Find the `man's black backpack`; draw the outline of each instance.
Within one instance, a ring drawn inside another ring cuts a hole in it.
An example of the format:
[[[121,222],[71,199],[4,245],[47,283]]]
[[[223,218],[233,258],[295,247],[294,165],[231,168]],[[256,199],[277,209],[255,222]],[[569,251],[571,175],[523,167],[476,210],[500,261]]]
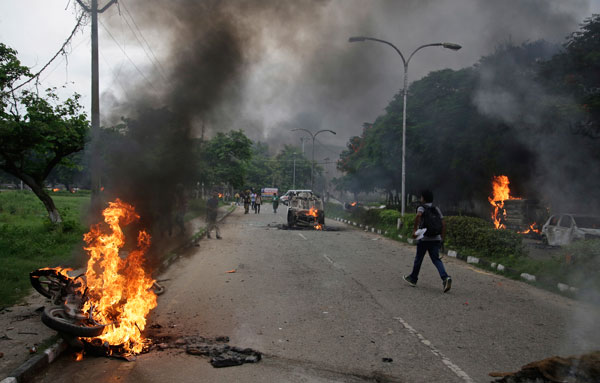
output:
[[[424,234],[425,237],[434,237],[442,234],[442,219],[439,210],[434,206],[429,206],[423,205],[424,211],[421,217],[421,228],[426,228],[427,230]]]

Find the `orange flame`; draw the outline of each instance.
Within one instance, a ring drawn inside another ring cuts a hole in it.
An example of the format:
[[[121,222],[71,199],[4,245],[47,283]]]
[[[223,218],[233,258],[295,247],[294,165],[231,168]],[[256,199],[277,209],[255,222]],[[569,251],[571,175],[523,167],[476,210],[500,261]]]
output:
[[[53,188],[52,190],[53,192],[57,192],[61,190],[58,188]]]
[[[218,193],[218,198],[223,198],[223,194],[222,193]]]
[[[317,230],[323,230],[323,226],[319,224],[318,224],[314,226],[314,229]]]
[[[538,233],[536,234],[541,234],[541,230],[536,227],[538,223],[534,222],[525,230],[518,232],[520,234],[527,234],[533,232]]]
[[[493,178],[492,182],[493,190],[493,195],[487,199],[494,208],[494,210],[491,217],[496,229],[504,229],[507,227],[501,223],[501,218],[506,217],[506,213],[503,208],[504,206],[504,201],[509,200],[521,199],[519,198],[510,196],[510,190],[509,186],[510,182],[507,176],[501,175]]]
[[[154,281],[143,268],[144,254],[150,244],[150,236],[144,231],[139,231],[137,239],[137,249],[130,252],[126,258],[121,258],[118,251],[125,245],[125,237],[120,225],[126,225],[140,219],[133,206],[116,199],[103,212],[105,224],[94,225],[89,232],[84,235],[84,239],[87,244],[86,250],[90,256],[87,267],[86,275],[89,299],[84,306],[84,311],[91,312],[97,322],[107,324],[103,334],[98,338],[112,345],[123,345],[123,349],[129,353],[141,353],[146,341],[141,334],[145,327],[147,313],[157,305],[156,296],[151,289]]]
[[[313,205],[309,210],[308,216],[309,215],[315,217],[319,216],[318,215],[318,212],[317,207],[316,209]]]
[[[350,205],[354,207],[355,206],[357,205],[357,202],[352,202]]]

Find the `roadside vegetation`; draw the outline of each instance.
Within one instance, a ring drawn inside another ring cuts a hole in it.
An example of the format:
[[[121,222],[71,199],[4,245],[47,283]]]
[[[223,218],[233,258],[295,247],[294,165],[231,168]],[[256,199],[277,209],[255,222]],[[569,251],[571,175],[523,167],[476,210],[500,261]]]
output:
[[[76,256],[82,252],[82,237],[87,228],[83,223],[81,218],[87,210],[90,198],[89,192],[80,191],[74,194],[66,192],[52,193],[52,197],[64,221],[58,225],[50,222],[46,209],[40,200],[31,191],[1,191],[0,196],[0,307],[12,305],[27,294],[30,289],[29,272],[41,267],[49,267],[61,265],[77,266],[77,260],[82,258]]]
[[[445,220],[447,227],[445,243],[445,250],[454,250],[465,256],[473,256],[491,262],[503,265],[515,271],[515,274],[496,272],[517,279],[520,273],[536,275],[538,279],[536,285],[556,292],[558,282],[588,290],[599,291],[600,283],[597,273],[600,268],[600,240],[580,241],[561,248],[552,259],[544,260],[531,259],[527,255],[527,251],[523,243],[523,236],[509,230],[496,230],[491,222],[479,218],[463,216],[446,216]],[[381,230],[388,237],[395,240],[405,242],[411,237],[415,214],[405,214],[404,226],[397,229],[397,221],[401,216],[400,211],[389,209],[373,209],[357,208],[351,211],[346,210],[340,205],[329,203],[326,208],[328,218],[338,217]],[[480,267],[496,271],[481,264]]]

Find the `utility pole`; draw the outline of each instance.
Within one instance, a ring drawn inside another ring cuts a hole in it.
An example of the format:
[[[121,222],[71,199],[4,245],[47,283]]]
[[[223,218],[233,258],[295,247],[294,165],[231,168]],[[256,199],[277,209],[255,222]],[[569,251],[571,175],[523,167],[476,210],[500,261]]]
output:
[[[91,14],[91,44],[92,48],[91,57],[91,69],[92,73],[91,90],[91,98],[92,102],[91,109],[91,121],[92,127],[91,138],[91,163],[90,163],[92,199],[91,206],[92,212],[99,212],[100,173],[101,173],[99,146],[100,125],[99,88],[98,40],[98,14],[106,11],[109,7],[117,2],[117,0],[111,0],[102,8],[98,9],[98,0],[91,0],[90,6],[85,5],[81,0],[77,0],[80,6],[87,12]]]

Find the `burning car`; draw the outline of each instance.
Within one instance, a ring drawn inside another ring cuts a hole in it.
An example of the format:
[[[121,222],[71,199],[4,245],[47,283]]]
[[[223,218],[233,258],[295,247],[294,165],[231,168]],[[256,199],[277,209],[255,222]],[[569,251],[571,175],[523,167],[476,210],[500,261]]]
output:
[[[290,197],[287,219],[288,227],[300,226],[309,227],[313,227],[321,230],[325,220],[325,216],[323,206],[321,199],[311,192],[307,191],[301,191]]]
[[[280,201],[285,205],[289,205],[289,202],[292,197],[298,193],[303,192],[312,192],[311,190],[307,190],[293,189],[294,190],[289,190],[284,194],[280,197]]]
[[[560,215],[552,215],[542,227],[542,240],[552,246],[558,246],[567,245],[574,241],[588,239],[600,239],[600,216],[569,214],[564,214]]]

